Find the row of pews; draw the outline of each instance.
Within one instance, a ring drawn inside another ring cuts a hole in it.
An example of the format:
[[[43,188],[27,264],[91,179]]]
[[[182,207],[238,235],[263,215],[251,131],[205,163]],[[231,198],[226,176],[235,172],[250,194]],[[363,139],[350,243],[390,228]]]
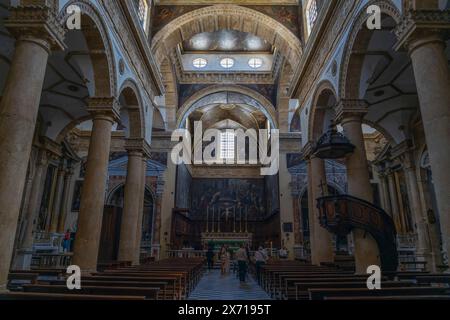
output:
[[[0,300],[181,300],[186,299],[192,290],[196,287],[203,273],[204,258],[173,258],[149,263],[138,266],[132,266],[128,263],[113,263],[99,266],[99,271],[81,276],[81,289],[71,290],[67,289],[67,277],[66,270],[47,270],[11,271],[9,277],[9,292],[0,294]]]
[[[425,272],[395,272],[383,273],[381,281],[381,290],[368,290],[367,285],[368,275],[355,275],[353,271],[340,269],[332,264],[317,266],[297,261],[276,261],[262,266],[261,277],[261,286],[272,298],[282,300],[370,300],[417,299],[429,299],[450,300],[450,274],[433,274]]]

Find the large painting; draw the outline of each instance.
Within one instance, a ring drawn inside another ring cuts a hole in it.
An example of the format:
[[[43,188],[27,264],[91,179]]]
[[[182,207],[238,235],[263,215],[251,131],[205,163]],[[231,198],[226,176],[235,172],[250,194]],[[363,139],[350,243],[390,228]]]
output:
[[[205,218],[207,209],[211,205],[220,201],[228,200],[235,201],[248,211],[248,220],[260,220],[267,216],[264,179],[193,179],[191,190],[192,191],[191,198],[192,203],[191,208],[192,216],[195,220]]]
[[[278,175],[275,175],[271,176],[266,176],[265,179],[266,194],[267,208],[267,215],[277,214],[275,213],[279,212],[279,194]]]
[[[175,199],[176,207],[179,208],[185,209],[190,207],[190,188],[192,179],[190,174],[185,164],[177,165],[177,182]]]

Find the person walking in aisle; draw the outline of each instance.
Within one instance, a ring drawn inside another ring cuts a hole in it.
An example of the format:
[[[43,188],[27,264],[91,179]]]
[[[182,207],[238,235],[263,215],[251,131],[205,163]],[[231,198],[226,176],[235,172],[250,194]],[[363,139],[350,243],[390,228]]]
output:
[[[239,249],[237,251],[235,257],[236,255],[236,260],[238,261],[239,277],[241,284],[245,283],[246,279],[248,256],[247,252],[244,246],[244,244],[241,244]]]
[[[219,259],[221,263],[221,275],[224,276],[226,272],[226,249],[225,245],[222,245],[222,246],[219,253]]]
[[[206,255],[208,271],[209,273],[212,270],[214,261],[214,254],[213,247],[211,245],[208,248],[208,252],[207,250]]]
[[[254,255],[255,260],[256,276],[258,284],[261,284],[261,278],[260,276],[261,268],[266,262],[268,258],[262,246],[260,246],[258,250],[258,251],[255,252],[255,257]]]

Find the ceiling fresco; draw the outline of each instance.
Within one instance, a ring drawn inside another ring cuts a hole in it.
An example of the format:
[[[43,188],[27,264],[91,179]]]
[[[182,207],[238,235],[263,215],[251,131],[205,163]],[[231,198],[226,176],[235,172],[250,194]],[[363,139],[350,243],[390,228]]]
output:
[[[301,29],[299,22],[300,22],[299,13],[300,8],[296,5],[277,5],[278,1],[270,1],[270,5],[252,5],[251,2],[241,1],[239,2],[244,6],[263,13],[279,22],[289,29],[292,33],[299,37]],[[189,12],[207,6],[205,5],[186,5],[183,0],[177,3],[182,5],[155,5],[153,12],[153,25],[151,29],[153,35],[155,34],[173,20]],[[199,3],[204,3],[212,4],[211,1],[204,1]]]

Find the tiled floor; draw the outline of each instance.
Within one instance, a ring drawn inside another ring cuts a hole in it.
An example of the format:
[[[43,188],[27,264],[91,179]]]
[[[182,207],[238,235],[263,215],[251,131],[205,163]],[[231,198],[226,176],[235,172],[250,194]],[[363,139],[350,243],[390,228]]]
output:
[[[188,300],[269,300],[270,298],[257,284],[251,276],[248,279],[247,283],[241,285],[235,274],[231,273],[230,275],[224,277],[220,275],[220,270],[214,270],[209,273],[205,273],[205,274],[195,289],[191,294]]]

